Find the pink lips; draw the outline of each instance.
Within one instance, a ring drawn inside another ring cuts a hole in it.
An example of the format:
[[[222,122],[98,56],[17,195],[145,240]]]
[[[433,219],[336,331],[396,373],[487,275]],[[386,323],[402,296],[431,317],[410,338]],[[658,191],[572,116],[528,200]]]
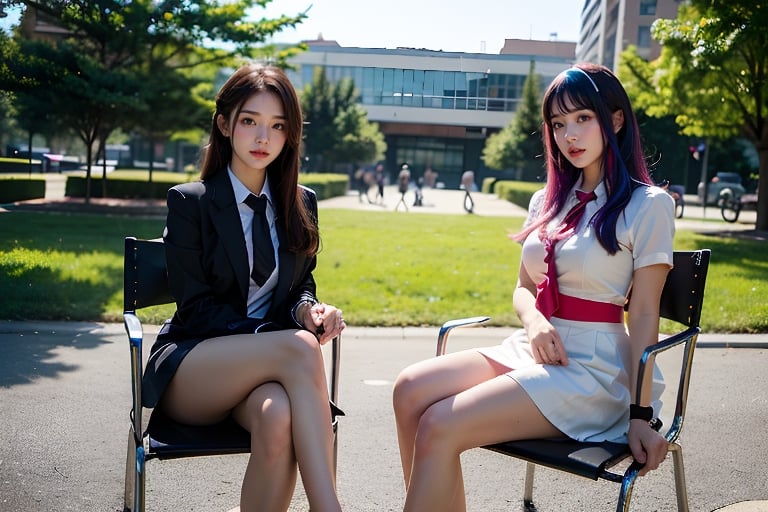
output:
[[[577,157],[586,151],[583,149],[575,148],[571,148],[568,150],[568,154],[573,157]]]
[[[250,154],[256,158],[265,158],[270,154],[266,151],[260,150],[253,150],[255,151],[250,151]]]

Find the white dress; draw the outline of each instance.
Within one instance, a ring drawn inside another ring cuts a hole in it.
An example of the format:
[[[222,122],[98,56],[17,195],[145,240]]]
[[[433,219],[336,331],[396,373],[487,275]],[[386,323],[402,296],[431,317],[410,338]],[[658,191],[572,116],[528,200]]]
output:
[[[522,386],[548,420],[567,436],[580,441],[604,441],[625,442],[629,424],[628,411],[631,398],[626,367],[630,364],[629,338],[624,324],[573,321],[557,318],[555,313],[551,321],[561,336],[570,363],[566,366],[535,364],[525,330],[520,329],[498,346],[478,349],[481,353],[511,369],[508,375]],[[596,301],[623,305],[630,288],[634,269],[656,264],[672,265],[674,226],[674,201],[665,191],[657,187],[638,186],[617,223],[617,238],[620,249],[614,256],[607,253],[598,242],[589,220],[606,201],[605,187],[602,182],[595,191],[598,199],[589,203],[573,237],[557,243],[555,254],[559,288],[563,294]],[[546,273],[545,250],[535,229],[525,240],[522,251],[522,262],[534,282],[539,283]],[[653,388],[654,409],[658,415],[663,385],[660,373],[656,367]],[[543,195],[541,190],[532,197],[527,224],[537,215]],[[567,212],[576,203],[575,190],[580,186],[578,182],[562,212]],[[554,228],[560,224],[563,213],[549,225]]]

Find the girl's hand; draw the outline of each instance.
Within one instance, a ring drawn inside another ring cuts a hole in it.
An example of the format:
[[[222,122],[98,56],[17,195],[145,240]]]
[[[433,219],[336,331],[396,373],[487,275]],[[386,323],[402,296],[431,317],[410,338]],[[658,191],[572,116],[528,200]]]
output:
[[[560,365],[564,366],[568,366],[568,359],[567,354],[559,334],[552,324],[542,316],[527,327],[527,332],[535,361],[540,364]]]
[[[323,345],[340,334],[346,326],[341,310],[333,306],[322,303],[318,303],[309,308],[308,313],[309,318],[304,320],[304,324],[310,331],[314,332],[320,344]]]
[[[645,421],[641,419],[630,420],[628,439],[629,446],[633,456],[636,461],[645,465],[639,472],[639,476],[643,476],[652,470],[656,469],[666,457],[668,450],[668,443],[665,437],[656,431]]]

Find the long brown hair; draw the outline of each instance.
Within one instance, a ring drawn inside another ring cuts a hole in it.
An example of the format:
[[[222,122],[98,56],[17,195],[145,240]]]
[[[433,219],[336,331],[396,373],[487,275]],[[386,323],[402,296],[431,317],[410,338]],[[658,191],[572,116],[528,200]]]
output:
[[[246,64],[233,73],[217,94],[209,140],[204,150],[200,178],[204,180],[226,169],[232,158],[231,140],[218,129],[217,119],[220,114],[229,122],[238,116],[245,102],[254,94],[264,91],[274,92],[280,99],[284,110],[286,142],[280,154],[267,168],[267,174],[277,211],[277,217],[287,232],[288,249],[293,252],[313,255],[317,253],[320,244],[317,223],[303,200],[298,200],[299,190],[298,181],[303,120],[299,99],[293,86],[285,73],[280,68],[259,64]]]

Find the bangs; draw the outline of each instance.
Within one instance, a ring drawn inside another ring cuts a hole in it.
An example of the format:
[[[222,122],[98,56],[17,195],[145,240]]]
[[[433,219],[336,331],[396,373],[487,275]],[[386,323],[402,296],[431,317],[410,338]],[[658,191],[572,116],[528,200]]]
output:
[[[543,117],[549,125],[552,118],[557,115],[584,109],[596,111],[593,96],[595,93],[591,84],[584,85],[574,77],[567,73],[563,73],[559,83],[550,89],[550,94],[546,99],[544,106]]]

